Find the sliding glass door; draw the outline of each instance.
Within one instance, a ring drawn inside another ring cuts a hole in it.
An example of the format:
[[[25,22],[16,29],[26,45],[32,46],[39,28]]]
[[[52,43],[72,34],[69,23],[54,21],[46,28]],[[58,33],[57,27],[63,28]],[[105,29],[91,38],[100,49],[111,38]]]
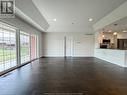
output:
[[[31,60],[38,58],[37,57],[37,36],[35,35],[31,35]]]
[[[18,29],[14,27],[11,27],[10,25],[2,23],[1,21],[0,24],[0,74],[8,70],[13,68],[14,67],[19,66],[37,58],[38,52],[37,53],[38,48],[37,43],[37,35],[33,34],[31,34],[21,31]]]
[[[21,64],[23,64],[29,61],[30,61],[30,35],[24,32],[20,32],[20,50],[21,60]]]
[[[8,69],[13,67],[17,65],[17,61],[16,50],[16,29],[14,29],[5,25],[4,25],[0,23],[0,72]]]

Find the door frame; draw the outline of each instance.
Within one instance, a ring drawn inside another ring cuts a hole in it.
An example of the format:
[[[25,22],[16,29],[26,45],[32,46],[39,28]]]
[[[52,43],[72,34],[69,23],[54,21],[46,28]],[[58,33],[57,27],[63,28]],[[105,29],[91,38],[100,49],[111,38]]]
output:
[[[73,57],[74,55],[74,44],[73,37],[71,36],[66,37],[68,36],[64,36],[64,55],[65,59],[67,57]],[[67,38],[68,38],[72,39],[70,40],[71,42],[71,46],[70,50],[71,54],[70,55],[72,56],[67,56]]]

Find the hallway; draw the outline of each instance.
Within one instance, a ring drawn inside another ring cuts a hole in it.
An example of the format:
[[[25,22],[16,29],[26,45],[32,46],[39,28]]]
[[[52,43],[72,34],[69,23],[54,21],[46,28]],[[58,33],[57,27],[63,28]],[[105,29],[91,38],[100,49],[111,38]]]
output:
[[[42,58],[40,59],[35,61],[19,69],[13,71],[8,74],[5,75],[0,77],[0,95],[58,95],[58,94],[51,94],[52,93],[59,93],[59,94],[60,95],[126,95],[127,91],[127,70],[126,68],[122,68],[116,65],[111,64],[96,58],[70,58],[66,59],[62,58]],[[66,94],[68,93],[78,93],[76,94]]]

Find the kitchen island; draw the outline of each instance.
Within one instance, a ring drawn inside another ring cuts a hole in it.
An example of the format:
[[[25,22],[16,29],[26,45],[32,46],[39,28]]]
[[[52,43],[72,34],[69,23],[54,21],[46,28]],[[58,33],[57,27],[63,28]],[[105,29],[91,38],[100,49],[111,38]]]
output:
[[[127,67],[127,50],[112,49],[102,49],[98,48],[100,49],[95,49],[94,54],[95,57],[109,62],[123,67]]]

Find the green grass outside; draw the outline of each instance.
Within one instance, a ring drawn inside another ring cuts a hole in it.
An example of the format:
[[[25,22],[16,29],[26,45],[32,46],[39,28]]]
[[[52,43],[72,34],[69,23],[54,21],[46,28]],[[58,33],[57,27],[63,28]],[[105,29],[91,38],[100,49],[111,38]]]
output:
[[[15,50],[8,50],[8,49],[3,50],[2,48],[0,48],[0,62],[2,62],[4,60],[4,61],[8,61],[13,59],[16,59],[16,51]],[[21,56],[26,56],[26,55],[29,55],[29,48],[26,48],[26,47],[21,47]],[[3,55],[5,55],[3,56]],[[4,51],[4,52],[3,52]],[[10,56],[11,55],[11,56]]]

